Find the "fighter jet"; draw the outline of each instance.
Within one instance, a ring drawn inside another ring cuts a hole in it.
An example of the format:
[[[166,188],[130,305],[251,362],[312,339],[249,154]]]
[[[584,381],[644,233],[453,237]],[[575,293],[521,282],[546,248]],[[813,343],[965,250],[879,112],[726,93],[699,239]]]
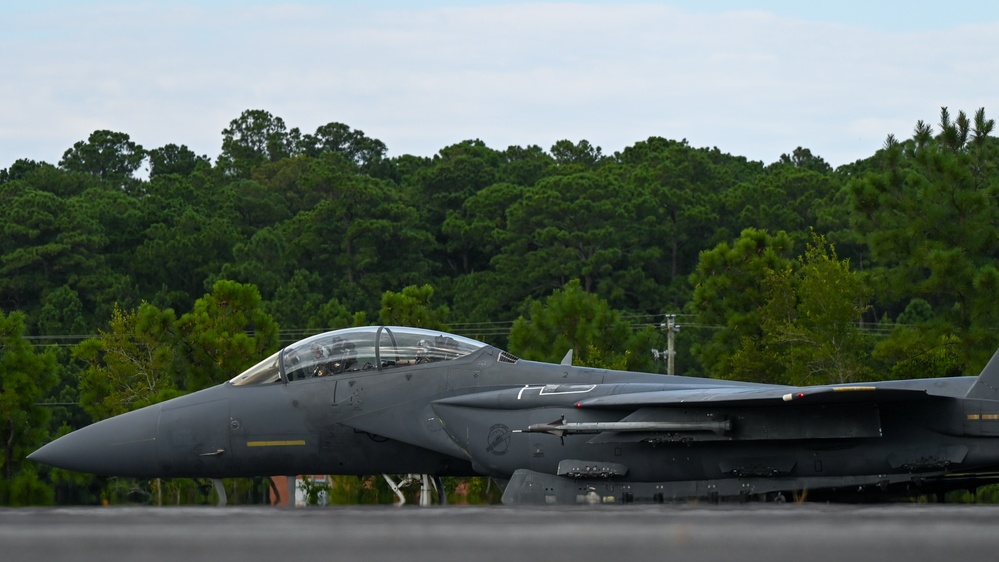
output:
[[[346,329],[319,334],[286,347],[223,384],[92,424],[47,444],[30,455],[29,459],[74,471],[141,478],[220,478],[310,474],[366,475],[384,473],[491,477],[502,485],[505,504],[658,503],[690,499],[782,499],[801,492],[828,497],[934,493],[992,482],[999,465],[999,351],[978,376],[803,387],[793,387],[572,366],[570,353],[560,365],[529,361],[467,337],[422,329],[380,326]]]

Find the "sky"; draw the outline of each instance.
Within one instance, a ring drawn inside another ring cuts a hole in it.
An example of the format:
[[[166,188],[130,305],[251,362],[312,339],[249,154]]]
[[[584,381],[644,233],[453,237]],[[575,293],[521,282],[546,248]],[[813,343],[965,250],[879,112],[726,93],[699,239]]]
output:
[[[942,107],[971,114],[984,106],[987,117],[999,111],[999,2],[981,0],[835,1],[724,0],[525,2],[497,0],[331,1],[213,0],[37,0],[0,2],[0,170],[23,158],[57,164],[65,151],[97,130],[121,131],[147,149],[177,143],[215,160],[221,151],[222,131],[246,109],[263,109],[306,134],[329,122],[341,122],[387,144],[389,155],[432,156],[446,146],[476,138],[493,148],[536,145],[548,150],[557,140],[586,140],[610,155],[654,135],[769,163],[801,146],[836,166],[874,155],[889,134],[906,140],[919,120],[936,125]]]

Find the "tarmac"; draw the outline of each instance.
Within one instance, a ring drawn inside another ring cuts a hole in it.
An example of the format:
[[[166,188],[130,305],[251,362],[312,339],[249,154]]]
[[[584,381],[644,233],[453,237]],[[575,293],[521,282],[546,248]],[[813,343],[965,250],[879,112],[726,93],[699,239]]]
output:
[[[267,507],[172,507],[14,508],[0,510],[0,560],[21,561],[95,560],[253,562],[322,560],[347,561],[466,561],[621,562],[626,559],[697,561],[763,560],[776,561],[904,560],[911,562],[948,559],[993,560],[999,550],[999,506],[932,504],[858,505],[792,504],[596,506],[538,508],[489,506],[271,508]]]

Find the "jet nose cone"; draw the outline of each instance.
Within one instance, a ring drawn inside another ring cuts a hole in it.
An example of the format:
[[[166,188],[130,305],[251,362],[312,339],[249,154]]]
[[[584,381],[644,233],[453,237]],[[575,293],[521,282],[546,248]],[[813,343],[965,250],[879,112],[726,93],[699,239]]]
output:
[[[160,406],[155,405],[101,421],[66,435],[40,448],[29,455],[28,459],[64,469],[110,476],[155,477],[159,471],[156,439]]]

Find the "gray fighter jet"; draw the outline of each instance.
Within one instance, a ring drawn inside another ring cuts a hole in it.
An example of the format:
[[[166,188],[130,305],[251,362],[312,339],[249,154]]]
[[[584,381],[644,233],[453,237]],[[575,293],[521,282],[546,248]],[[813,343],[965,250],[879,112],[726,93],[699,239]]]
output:
[[[992,482],[999,465],[999,351],[978,376],[805,387],[792,387],[577,367],[571,365],[571,354],[559,365],[522,360],[500,349],[457,335],[404,327],[363,327],[320,334],[286,347],[224,384],[96,423],[51,442],[28,456],[33,460],[74,471],[143,478],[212,478],[310,474],[363,475],[385,473],[494,477],[504,488],[504,504],[550,504],[660,502],[689,498],[782,498],[801,491],[833,498],[940,492]]]

